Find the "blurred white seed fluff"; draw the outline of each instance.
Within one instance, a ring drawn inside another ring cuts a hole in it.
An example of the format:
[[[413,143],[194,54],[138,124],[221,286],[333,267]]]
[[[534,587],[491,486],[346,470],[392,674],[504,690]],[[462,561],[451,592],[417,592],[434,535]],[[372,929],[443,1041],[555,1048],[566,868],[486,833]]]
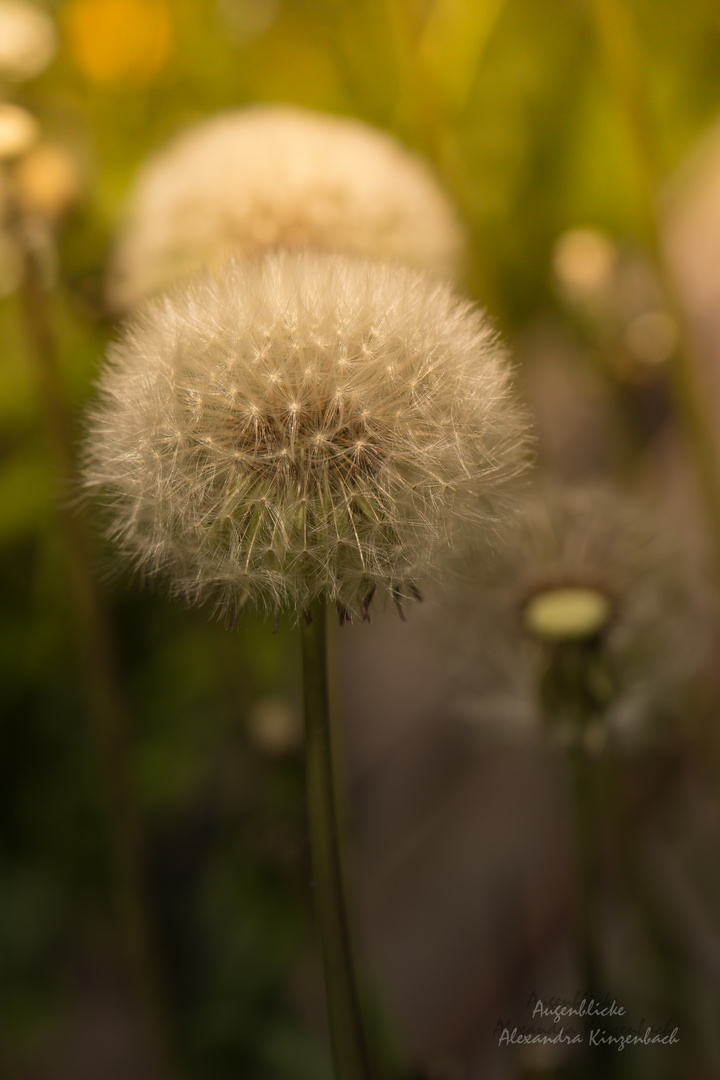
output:
[[[270,105],[214,116],[183,132],[141,169],[131,194],[127,218],[119,236],[108,287],[110,304],[121,311],[202,267],[217,265],[222,257],[234,251],[250,253],[269,247],[309,247],[399,261],[449,277],[457,274],[464,252],[465,236],[456,213],[429,166],[390,135],[357,120],[315,113],[294,107]]]
[[[406,268],[311,252],[274,252],[252,259],[237,259],[147,304],[128,324],[102,372],[86,445],[85,483],[110,509],[109,535],[145,574],[165,573],[174,593],[193,601],[211,600],[221,612],[233,613],[247,601],[269,610],[286,607],[303,612],[314,597],[324,594],[348,614],[363,614],[372,595],[399,600],[441,569],[446,546],[474,542],[504,511],[509,481],[524,468],[524,414],[512,398],[507,360],[482,314],[444,284]]]
[[[522,623],[529,599],[555,590],[576,589],[607,598],[610,617],[594,652],[607,696],[606,707],[587,737],[619,739],[624,746],[640,743],[661,733],[665,722],[677,714],[688,683],[701,666],[709,648],[712,605],[706,588],[662,508],[645,493],[620,493],[604,485],[567,489],[547,484],[528,494],[493,562],[476,565],[450,607],[452,626],[447,635],[453,652],[458,710],[486,731],[521,740],[544,733],[562,741],[575,737],[561,716],[544,717],[538,686],[554,649],[552,641],[540,642]]]

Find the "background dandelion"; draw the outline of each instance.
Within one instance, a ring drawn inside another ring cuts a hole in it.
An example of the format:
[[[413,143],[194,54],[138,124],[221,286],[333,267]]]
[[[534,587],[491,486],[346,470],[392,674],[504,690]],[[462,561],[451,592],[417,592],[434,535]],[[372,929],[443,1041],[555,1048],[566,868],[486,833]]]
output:
[[[562,488],[540,483],[525,497],[520,510],[491,561],[465,568],[463,582],[451,607],[463,628],[449,639],[462,654],[447,664],[456,671],[466,717],[502,737],[556,739],[559,745],[582,738],[571,715],[564,715],[561,700],[548,705],[543,693],[543,682],[556,649],[589,642],[594,684],[588,742],[600,749],[606,740],[631,748],[644,740],[667,738],[669,721],[680,722],[689,682],[708,656],[711,611],[707,583],[655,498],[639,490],[620,492],[605,486]]]
[[[456,209],[425,162],[386,133],[352,119],[324,115],[286,106],[258,106],[214,117],[181,134],[141,170],[132,193],[126,221],[120,233],[109,285],[110,300],[116,308],[129,308],[144,297],[199,268],[216,265],[228,252],[254,253],[265,248],[302,247],[363,254],[380,259],[399,260],[444,276],[460,276],[465,239]]]

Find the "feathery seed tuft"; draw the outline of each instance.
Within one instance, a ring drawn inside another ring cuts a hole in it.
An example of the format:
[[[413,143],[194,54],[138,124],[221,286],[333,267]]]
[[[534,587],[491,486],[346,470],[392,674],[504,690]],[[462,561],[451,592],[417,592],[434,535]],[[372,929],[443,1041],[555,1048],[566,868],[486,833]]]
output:
[[[457,214],[428,165],[390,135],[357,120],[320,114],[292,106],[258,106],[209,118],[184,132],[142,168],[132,192],[127,220],[121,232],[109,282],[110,303],[119,311],[133,306],[147,296],[204,267],[213,267],[232,252],[251,254],[269,248],[308,247],[321,250],[363,254],[377,259],[396,260],[449,277],[457,274],[464,256],[465,236]]]
[[[86,446],[85,484],[110,508],[109,534],[143,572],[167,574],[175,592],[192,600],[212,599],[222,611],[234,611],[246,602],[303,611],[315,596],[325,594],[348,614],[364,614],[372,596],[400,599],[414,595],[416,583],[440,570],[443,548],[472,543],[503,511],[509,482],[524,468],[524,415],[512,398],[508,362],[484,316],[445,285],[407,269],[332,255],[280,252],[252,260],[236,260],[148,304],[128,325],[102,373]]]

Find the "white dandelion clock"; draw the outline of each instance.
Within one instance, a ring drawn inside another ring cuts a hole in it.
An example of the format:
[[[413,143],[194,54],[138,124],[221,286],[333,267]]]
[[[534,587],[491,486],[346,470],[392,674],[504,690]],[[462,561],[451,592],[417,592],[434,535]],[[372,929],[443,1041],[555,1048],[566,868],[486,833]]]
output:
[[[707,604],[702,605],[696,578],[669,523],[649,498],[624,496],[606,488],[568,489],[546,488],[529,497],[490,574],[484,565],[457,601],[463,653],[458,672],[462,699],[461,711],[489,727],[523,739],[531,732],[550,732],[562,740],[576,738],[579,709],[588,741],[615,738],[628,745],[654,737],[677,710],[683,689],[701,665],[707,645]]]
[[[267,609],[287,607],[301,613],[319,596],[335,602],[344,614],[363,614],[372,597],[410,597],[425,578],[436,573],[443,549],[471,542],[503,513],[509,483],[525,466],[524,416],[512,397],[508,360],[483,315],[445,285],[399,266],[380,266],[362,259],[307,253],[272,253],[254,260],[238,260],[150,303],[130,322],[102,374],[86,447],[85,486],[100,495],[110,512],[109,533],[127,556],[147,574],[166,574],[175,593],[233,611],[248,601]]]
[[[145,165],[136,181],[110,273],[109,296],[113,306],[121,311],[203,267],[214,266],[229,252],[252,253],[272,247],[306,247],[400,261],[448,277],[458,274],[466,241],[458,216],[428,165],[386,133],[356,120],[319,114],[289,106],[258,106],[244,110],[215,116],[186,131]]]

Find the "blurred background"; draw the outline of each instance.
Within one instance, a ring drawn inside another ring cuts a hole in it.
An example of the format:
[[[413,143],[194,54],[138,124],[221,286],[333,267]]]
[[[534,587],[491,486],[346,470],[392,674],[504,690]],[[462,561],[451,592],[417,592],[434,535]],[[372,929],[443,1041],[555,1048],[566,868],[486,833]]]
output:
[[[621,14],[610,31],[587,0],[89,0],[40,4],[53,27],[13,70],[0,11],[0,95],[36,116],[45,148],[34,177],[42,281],[64,396],[76,434],[105,345],[117,333],[103,294],[108,253],[133,176],[144,157],[183,127],[212,113],[257,102],[289,102],[374,123],[427,157],[457,206],[473,241],[464,287],[489,313],[513,351],[520,387],[535,416],[538,461],[558,481],[644,484],[663,493],[699,569],[707,549],[696,483],[678,428],[669,366],[682,327],[663,278],[670,266],[710,408],[720,406],[720,68],[720,14],[713,0],[636,0],[604,6]],[[79,624],[65,520],[74,495],[53,455],[21,256],[9,226],[0,236],[0,575],[0,1076],[15,1080],[153,1080],[160,1075],[152,1047],[157,1018],[182,1065],[171,1075],[217,1080],[330,1080],[313,915],[303,795],[298,639],[294,627],[246,617],[232,630],[114,573],[111,556],[95,535],[90,558],[117,645],[117,673],[125,714],[116,726],[93,722],[93,648]],[[582,988],[572,944],[573,858],[567,775],[562,753],[536,738],[507,740],[462,716],[450,675],[449,614],[432,598],[401,622],[390,615],[334,632],[335,699],[347,792],[354,916],[379,1036],[398,1074],[457,1080],[586,1075],[564,1048],[498,1046],[501,1028],[530,1025],[530,997],[571,999]],[[604,1060],[602,1076],[699,1079],[720,1076],[720,805],[716,683],[711,662],[690,690],[670,734],[617,757],[617,789],[601,813],[603,990],[626,1007],[628,1025],[679,1026],[679,1044],[629,1049]],[[141,869],[156,966],[139,991],[123,921],[123,872],[108,853],[109,744],[129,785],[120,798],[135,807],[119,831]],[[626,813],[618,830],[612,816],[621,797]]]

